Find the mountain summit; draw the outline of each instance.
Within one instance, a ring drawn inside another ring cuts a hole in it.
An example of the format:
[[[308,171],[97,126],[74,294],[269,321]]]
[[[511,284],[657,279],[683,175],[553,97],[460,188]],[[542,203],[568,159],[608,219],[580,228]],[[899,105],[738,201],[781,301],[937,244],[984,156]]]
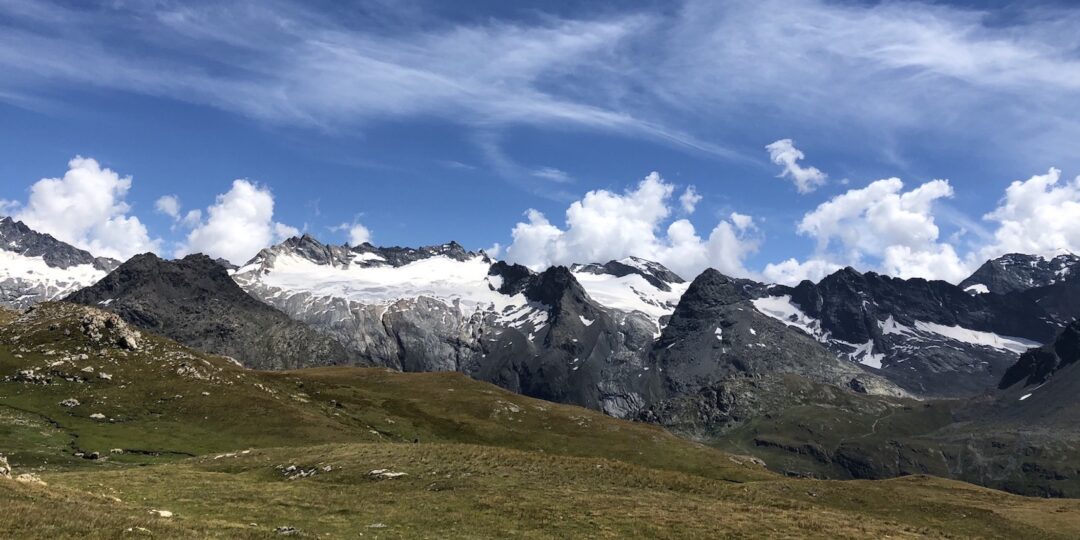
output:
[[[98,257],[61,241],[50,235],[35,231],[20,221],[16,221],[9,217],[0,218],[0,306],[20,309],[41,302],[59,298],[95,282],[117,266],[119,262],[112,259]]]
[[[133,257],[97,283],[69,296],[66,300],[115,312],[128,322],[142,329],[158,333],[200,350],[233,357],[250,367],[278,369],[330,364],[361,363],[358,358],[349,356],[341,345],[333,339],[314,330],[248,295],[229,276],[226,269],[205,255],[196,254],[168,262],[148,253]]]

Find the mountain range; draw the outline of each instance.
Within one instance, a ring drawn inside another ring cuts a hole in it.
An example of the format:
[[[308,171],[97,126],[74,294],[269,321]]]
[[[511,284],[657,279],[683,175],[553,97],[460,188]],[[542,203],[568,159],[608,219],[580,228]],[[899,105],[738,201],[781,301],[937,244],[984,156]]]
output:
[[[661,424],[679,435],[719,447],[762,457],[772,469],[791,474],[843,478],[881,478],[918,472],[947,476],[1026,494],[1080,496],[1080,456],[1073,448],[1080,373],[1075,373],[1080,291],[1076,255],[1062,254],[1051,259],[1014,253],[988,262],[962,283],[895,278],[844,268],[820,280],[789,287],[733,278],[710,269],[688,281],[658,263],[634,257],[533,270],[467,250],[455,242],[418,248],[327,245],[306,234],[265,249],[239,268],[229,268],[201,254],[168,261],[146,253],[123,263],[99,259],[8,219],[1,221],[0,305],[21,309],[56,298],[109,311],[138,329],[168,337],[202,352],[230,356],[251,369],[287,369],[338,365],[382,367],[404,372],[457,372],[526,396],[593,409],[614,417]]]

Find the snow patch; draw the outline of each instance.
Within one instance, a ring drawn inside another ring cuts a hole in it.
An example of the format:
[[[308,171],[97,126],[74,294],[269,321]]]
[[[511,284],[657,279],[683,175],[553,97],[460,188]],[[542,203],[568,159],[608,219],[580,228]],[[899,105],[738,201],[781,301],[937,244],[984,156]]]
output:
[[[36,285],[34,293],[41,292],[46,299],[58,298],[69,292],[94,284],[106,275],[105,271],[98,270],[91,264],[76,265],[65,269],[49,266],[42,257],[30,257],[14,252],[0,249],[0,282],[11,280],[15,282],[26,282]]]
[[[669,283],[670,291],[664,291],[655,287],[640,275],[634,273],[619,278],[609,274],[596,274],[588,272],[574,272],[574,276],[593,300],[606,307],[623,311],[638,311],[650,317],[659,326],[659,318],[672,314],[682,295],[690,285],[687,283]],[[629,265],[627,261],[619,261]]]
[[[965,288],[964,291],[970,294],[987,294],[990,292],[987,286],[983,284],[974,284]]]
[[[864,365],[878,369],[882,369],[882,361],[885,355],[881,353],[877,354],[873,353],[874,340],[868,340],[867,342],[856,346],[854,351],[850,352],[850,358]]]
[[[965,343],[982,346],[1019,353],[1024,353],[1027,349],[1041,346],[1042,344],[1037,342],[1018,337],[1002,336],[994,333],[967,329],[959,326],[950,326],[920,321],[916,321],[915,326],[917,330],[932,333]]]
[[[322,265],[294,254],[284,254],[275,258],[272,266],[260,274],[260,262],[239,269],[236,276],[238,281],[256,280],[265,285],[295,292],[306,292],[318,297],[334,297],[369,305],[389,305],[400,300],[422,297],[432,298],[466,313],[482,309],[503,313],[508,308],[522,308],[529,304],[524,295],[506,296],[492,289],[492,285],[502,282],[495,276],[487,276],[491,264],[480,255],[461,262],[446,256],[436,256],[419,260],[402,266],[378,265],[371,266],[349,265],[345,267]]]
[[[781,322],[788,326],[795,327],[816,338],[820,341],[824,341],[825,337],[821,329],[820,321],[808,316],[795,304],[791,300],[790,295],[764,297],[753,300],[752,303],[757,311]]]

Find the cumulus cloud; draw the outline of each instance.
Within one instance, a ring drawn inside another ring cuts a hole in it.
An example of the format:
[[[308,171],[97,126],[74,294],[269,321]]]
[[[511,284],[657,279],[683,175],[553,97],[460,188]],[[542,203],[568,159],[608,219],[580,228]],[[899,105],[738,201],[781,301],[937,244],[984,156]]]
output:
[[[697,204],[702,200],[702,196],[697,193],[695,186],[692,185],[687,187],[683,193],[679,198],[680,205],[684,213],[691,214],[695,211]]]
[[[802,263],[794,259],[768,266],[765,271],[767,278],[778,282],[791,283],[820,276],[829,269],[844,264],[864,267],[870,265],[883,272],[905,278],[919,277],[957,282],[969,274],[969,264],[962,260],[950,244],[939,242],[940,230],[935,220],[933,210],[935,201],[953,196],[953,189],[947,180],[932,180],[904,193],[903,181],[896,177],[873,182],[863,188],[852,189],[827,201],[805,215],[797,226],[797,232],[815,239],[816,251],[812,260]]]
[[[19,207],[20,203],[17,201],[4,199],[0,199],[0,216],[5,216],[9,215]]]
[[[793,257],[779,263],[768,263],[762,273],[769,282],[790,285],[795,285],[804,280],[809,280],[815,282],[819,281],[826,276],[843,267],[836,263],[821,259],[812,259],[801,262]]]
[[[358,245],[370,242],[371,238],[371,233],[369,229],[363,225],[359,224],[354,224],[349,230],[350,245]]]
[[[662,232],[662,225],[672,214],[671,199],[675,188],[654,171],[634,187],[620,194],[605,190],[590,191],[580,200],[573,202],[566,211],[566,225],[565,230],[553,224],[539,211],[531,209],[526,212],[526,221],[518,223],[512,231],[513,242],[507,249],[507,259],[539,270],[558,263],[564,265],[581,262],[603,262],[632,255],[660,262],[690,279],[709,266],[731,275],[743,277],[753,275],[744,265],[745,257],[757,251],[760,237],[751,217],[733,213],[729,220],[721,220],[705,238],[700,237],[689,219],[680,219],[671,223]]]
[[[166,195],[159,198],[155,203],[155,209],[159,212],[174,219],[179,219],[181,206],[179,199],[173,195]]]
[[[825,183],[827,175],[815,167],[810,166],[804,167],[797,162],[806,156],[795,147],[791,139],[781,139],[770,144],[765,147],[774,163],[782,167],[780,177],[788,177],[793,181],[798,192],[802,194],[810,193]]]
[[[133,182],[130,176],[123,177],[108,168],[102,168],[96,160],[77,156],[68,163],[69,168],[62,178],[44,178],[32,185],[27,203],[19,206],[14,217],[37,231],[51,234],[58,239],[86,250],[96,255],[124,259],[138,253],[157,250],[161,241],[151,238],[147,230],[137,217],[129,215],[130,207],[125,200]]]
[[[1061,250],[1080,252],[1080,177],[1060,184],[1061,170],[1051,168],[1046,174],[1033,176],[1025,181],[1015,181],[1010,184],[997,208],[984,216],[985,220],[998,224],[990,243],[978,251],[980,258],[986,259],[1014,252],[1051,255]]]
[[[243,264],[268,245],[299,234],[298,229],[273,221],[274,199],[269,189],[244,179],[234,181],[229,191],[217,196],[215,204],[207,209],[205,220],[200,221],[177,251],[177,257],[191,253],[200,252],[210,256],[223,258],[236,264]]]
[[[174,195],[166,195],[159,198],[155,203],[155,207],[156,211],[172,218],[173,222],[172,228],[174,231],[177,225],[189,228],[198,226],[202,219],[202,212],[198,209],[193,209],[185,213],[182,212],[182,206],[178,197]]]
[[[349,245],[356,246],[365,243],[370,243],[372,238],[372,233],[370,229],[354,219],[352,222],[346,222],[330,227],[331,231],[343,233],[347,236]]]

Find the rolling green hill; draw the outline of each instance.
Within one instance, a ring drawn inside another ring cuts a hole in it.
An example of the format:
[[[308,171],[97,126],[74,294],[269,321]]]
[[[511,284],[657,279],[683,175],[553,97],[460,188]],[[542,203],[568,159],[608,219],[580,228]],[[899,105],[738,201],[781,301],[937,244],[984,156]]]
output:
[[[45,484],[0,478],[0,537],[59,538],[69,537],[264,538],[287,534],[303,537],[460,538],[701,537],[1074,537],[1080,534],[1080,501],[1029,499],[923,475],[887,481],[831,482],[786,478],[767,471],[758,461],[680,439],[655,426],[617,420],[588,410],[530,399],[454,373],[403,374],[379,369],[327,368],[281,372],[249,371],[224,358],[199,353],[157,336],[135,333],[115,316],[90,308],[49,302],[21,315],[0,313],[0,455],[8,457],[15,475],[31,473]]]

